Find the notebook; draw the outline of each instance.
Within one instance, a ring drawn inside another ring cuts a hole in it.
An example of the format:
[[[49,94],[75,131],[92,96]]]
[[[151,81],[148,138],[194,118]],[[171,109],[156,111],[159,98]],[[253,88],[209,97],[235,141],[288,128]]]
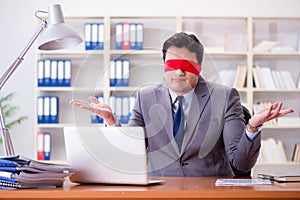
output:
[[[147,157],[145,145],[145,135],[143,127],[104,127],[93,126],[89,127],[64,127],[64,136],[67,160],[69,165],[73,168],[79,171],[70,177],[71,182],[86,183],[117,184],[147,185],[152,184],[162,183],[162,180],[149,180],[147,164]]]

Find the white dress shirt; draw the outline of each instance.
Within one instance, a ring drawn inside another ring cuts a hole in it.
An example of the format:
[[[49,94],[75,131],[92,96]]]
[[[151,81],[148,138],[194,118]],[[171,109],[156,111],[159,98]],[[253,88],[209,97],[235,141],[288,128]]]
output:
[[[186,123],[192,99],[194,95],[194,89],[189,92],[183,95],[184,99],[183,100],[183,105],[185,124],[186,126]],[[173,114],[175,113],[178,107],[178,102],[179,101],[175,102],[178,95],[177,95],[170,89],[169,88],[169,93],[171,97],[172,108]],[[246,134],[249,140],[252,141],[254,140],[257,135],[258,135],[259,131],[255,133],[253,133],[249,132],[246,128]]]

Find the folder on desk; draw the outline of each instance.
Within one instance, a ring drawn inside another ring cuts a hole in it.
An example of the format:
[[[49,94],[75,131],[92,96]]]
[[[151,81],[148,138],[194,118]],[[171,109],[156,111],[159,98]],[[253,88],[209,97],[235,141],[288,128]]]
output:
[[[216,186],[247,186],[264,185],[272,185],[272,182],[270,180],[264,179],[243,179],[223,178],[219,178],[221,179],[217,179],[215,183]]]

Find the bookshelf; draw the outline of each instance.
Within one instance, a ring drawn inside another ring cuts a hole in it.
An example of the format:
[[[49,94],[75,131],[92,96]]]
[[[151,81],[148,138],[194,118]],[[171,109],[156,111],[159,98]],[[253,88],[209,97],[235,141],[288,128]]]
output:
[[[196,16],[141,16],[129,17],[115,16],[83,17],[66,17],[66,22],[76,29],[84,37],[84,23],[104,23],[104,50],[85,50],[84,43],[70,50],[64,50],[53,52],[38,51],[36,59],[70,59],[72,63],[72,78],[71,87],[36,87],[36,96],[45,95],[54,95],[59,97],[59,124],[36,124],[36,131],[51,131],[52,143],[51,160],[66,160],[63,136],[63,127],[75,125],[91,125],[91,117],[88,112],[71,106],[68,102],[73,98],[86,101],[90,95],[97,96],[102,96],[107,104],[111,96],[133,96],[139,87],[156,82],[163,82],[163,72],[161,51],[162,43],[175,32],[184,31],[196,33],[205,46],[205,51],[202,75],[207,79],[222,82],[220,75],[215,76],[222,70],[235,70],[240,66],[247,66],[247,73],[245,79],[244,86],[237,88],[240,94],[242,103],[253,112],[253,105],[263,101],[282,101],[285,107],[292,107],[295,111],[291,117],[299,117],[300,109],[299,101],[300,97],[300,88],[288,89],[269,89],[257,88],[253,80],[253,69],[256,65],[269,67],[274,70],[281,70],[286,69],[290,71],[294,82],[298,82],[299,76],[300,55],[299,46],[300,18],[254,17],[226,17],[218,16],[214,17]],[[120,22],[139,23],[144,24],[144,39],[143,50],[116,50],[115,25]],[[300,124],[292,125],[275,125],[263,127],[263,139],[270,137],[281,140],[288,159],[290,162],[295,142],[300,144]],[[110,76],[109,69],[111,61],[117,59],[130,59],[130,82],[128,87],[111,87],[109,83]],[[256,52],[252,49],[263,40],[275,40],[285,47],[293,47],[296,51]]]
[[[299,18],[263,18],[255,17],[252,19],[253,31],[253,39],[252,58],[254,66],[263,66],[268,68],[273,71],[279,71],[288,70],[292,77],[293,82],[297,83],[299,76],[299,67],[300,62],[299,39],[299,32],[300,22]],[[300,108],[298,101],[300,97],[300,88],[296,86],[295,88],[282,88],[268,89],[252,87],[253,104],[264,101],[282,101],[286,107],[292,107],[296,111],[288,116],[299,119]],[[299,142],[299,129],[300,123],[280,125],[279,126],[276,121],[275,124],[264,127],[263,132],[264,131],[262,139],[265,140],[271,137],[276,139],[282,141],[288,162],[292,160],[293,152],[295,144]],[[279,44],[269,51],[263,52],[257,52],[253,50],[256,45],[263,40],[270,41],[274,41]],[[294,163],[288,163],[291,168]],[[261,168],[260,166],[260,164],[256,167]],[[280,163],[276,165],[280,167]]]

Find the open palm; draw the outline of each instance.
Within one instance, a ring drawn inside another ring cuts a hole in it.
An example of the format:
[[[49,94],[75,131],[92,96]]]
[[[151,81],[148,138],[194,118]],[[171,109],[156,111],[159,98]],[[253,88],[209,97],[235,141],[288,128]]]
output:
[[[261,110],[254,114],[254,115],[250,120],[249,122],[252,126],[257,127],[268,121],[272,120],[272,119],[281,117],[293,112],[294,112],[293,109],[289,108],[290,109],[281,110],[283,103],[281,102],[278,102],[274,103],[268,108]]]

